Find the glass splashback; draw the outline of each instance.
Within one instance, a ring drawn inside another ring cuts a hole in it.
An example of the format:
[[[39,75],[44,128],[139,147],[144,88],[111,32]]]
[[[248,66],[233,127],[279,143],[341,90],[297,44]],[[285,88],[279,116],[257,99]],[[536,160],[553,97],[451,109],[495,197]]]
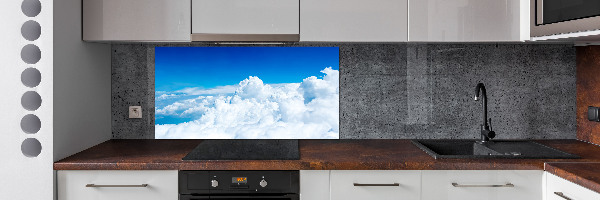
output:
[[[155,47],[155,139],[335,139],[339,138],[339,47]]]

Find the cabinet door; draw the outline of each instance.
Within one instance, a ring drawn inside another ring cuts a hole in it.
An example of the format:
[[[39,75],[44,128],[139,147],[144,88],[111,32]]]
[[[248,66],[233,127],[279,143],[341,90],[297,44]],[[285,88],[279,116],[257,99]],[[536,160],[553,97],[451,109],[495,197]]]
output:
[[[299,34],[299,0],[192,0],[192,32],[196,34]]]
[[[542,200],[542,179],[543,171],[531,170],[448,170],[441,171],[433,170],[431,171],[423,171],[423,186],[422,191],[423,200],[483,200],[514,199]]]
[[[583,200],[600,199],[600,194],[578,185],[574,183],[561,178],[557,176],[546,172],[546,181],[545,200],[563,200],[567,199],[576,200]]]
[[[409,2],[409,41],[457,42],[466,41],[518,41],[529,40],[529,21],[529,2],[526,0],[414,0]]]
[[[149,170],[145,171],[128,170],[124,171],[118,170],[111,171],[97,170],[90,171],[90,170],[72,170],[67,171],[57,171],[57,190],[58,200],[129,200],[133,199],[156,200],[178,200],[178,175],[176,170],[159,170],[153,171]],[[95,184],[91,187],[89,184]],[[145,187],[141,184],[147,184]]]
[[[378,170],[374,171],[366,170],[358,171],[332,170],[330,183],[331,193],[331,200],[416,200],[420,199],[421,178],[421,171],[390,171]]]
[[[90,41],[190,41],[191,30],[190,26],[191,15],[190,0],[87,0],[83,0],[83,40]]]
[[[300,41],[329,41],[352,42],[398,42],[407,41],[408,31],[408,12],[407,8],[408,4],[407,0],[301,0]]]
[[[300,170],[300,200],[330,200],[330,193],[329,189],[330,183],[330,170]]]

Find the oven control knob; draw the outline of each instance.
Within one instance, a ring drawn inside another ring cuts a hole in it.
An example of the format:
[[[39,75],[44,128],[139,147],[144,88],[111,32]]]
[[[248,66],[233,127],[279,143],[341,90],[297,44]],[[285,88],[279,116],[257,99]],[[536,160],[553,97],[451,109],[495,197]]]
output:
[[[267,185],[267,181],[263,179],[262,179],[259,184],[261,187],[266,187]]]
[[[216,186],[217,188],[219,184],[217,180],[211,180],[211,187],[215,188]]]

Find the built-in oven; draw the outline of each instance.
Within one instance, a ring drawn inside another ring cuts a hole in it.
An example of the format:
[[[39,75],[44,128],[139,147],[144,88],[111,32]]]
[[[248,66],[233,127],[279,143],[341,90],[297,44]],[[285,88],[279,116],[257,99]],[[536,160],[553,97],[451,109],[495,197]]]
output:
[[[198,200],[213,199],[228,200],[251,199],[284,200],[299,200],[299,171],[179,171],[179,190],[180,200]]]
[[[600,29],[600,0],[531,0],[531,33],[532,37],[536,37],[554,35],[565,34],[589,31],[594,31]]]

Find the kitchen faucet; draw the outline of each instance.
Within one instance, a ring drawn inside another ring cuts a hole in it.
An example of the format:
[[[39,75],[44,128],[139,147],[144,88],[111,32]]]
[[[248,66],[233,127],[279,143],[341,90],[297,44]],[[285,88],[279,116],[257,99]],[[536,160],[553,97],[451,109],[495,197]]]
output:
[[[474,98],[475,102],[482,98],[482,105],[483,111],[482,115],[483,119],[483,123],[481,125],[481,139],[480,143],[485,143],[491,141],[489,140],[495,137],[495,132],[492,130],[491,125],[491,118],[489,119],[489,123],[488,125],[487,110],[487,96],[485,87],[483,83],[478,83],[476,87],[476,93]],[[481,96],[483,97],[480,97],[480,91],[481,92]]]

